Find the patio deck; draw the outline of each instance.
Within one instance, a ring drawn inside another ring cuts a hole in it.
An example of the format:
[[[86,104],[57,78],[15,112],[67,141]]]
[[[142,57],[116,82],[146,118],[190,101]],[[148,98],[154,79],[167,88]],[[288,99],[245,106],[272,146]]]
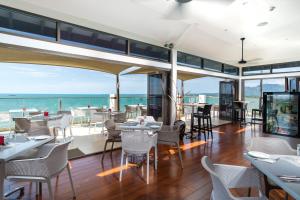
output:
[[[202,168],[200,160],[203,155],[209,155],[213,162],[242,165],[249,166],[249,162],[243,158],[243,152],[250,138],[255,135],[261,135],[261,130],[260,126],[241,128],[237,125],[229,124],[214,128],[214,140],[206,142],[197,140],[186,140],[182,143],[184,170],[180,168],[179,161],[176,155],[171,155],[175,152],[164,146],[159,146],[159,155],[158,172],[154,171],[153,167],[150,168],[150,184],[146,185],[145,181],[141,177],[141,172],[134,167],[131,167],[125,171],[122,183],[118,182],[120,159],[120,150],[113,151],[113,157],[108,156],[101,162],[101,154],[98,154],[71,161],[73,178],[77,193],[77,200],[93,200],[104,199],[109,200],[118,199],[153,199],[157,200],[162,199],[181,199],[192,200],[197,199],[205,200],[210,198],[211,186],[210,178],[205,170]],[[66,174],[68,173],[64,172],[57,180],[53,178],[52,182],[55,187],[55,195],[56,199],[71,199],[71,190]],[[21,183],[26,186],[25,195],[25,199],[35,199],[35,186],[27,183]],[[271,200],[275,200],[284,199],[283,194],[277,191],[272,191]],[[45,186],[43,189],[43,199],[47,199],[48,192]],[[240,194],[245,191],[235,191],[236,194]]]

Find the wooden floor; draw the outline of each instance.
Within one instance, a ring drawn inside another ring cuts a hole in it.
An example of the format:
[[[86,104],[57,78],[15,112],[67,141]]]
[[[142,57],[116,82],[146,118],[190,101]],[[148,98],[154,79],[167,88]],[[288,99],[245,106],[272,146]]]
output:
[[[101,154],[91,156],[76,160],[71,161],[73,179],[75,184],[77,195],[77,200],[109,200],[132,199],[141,200],[145,199],[150,200],[180,199],[193,200],[205,200],[210,198],[210,193],[212,189],[210,178],[201,165],[201,156],[208,155],[214,162],[249,166],[249,162],[243,158],[243,153],[251,137],[255,135],[260,135],[261,131],[259,127],[253,128],[249,126],[246,128],[241,128],[237,125],[228,124],[214,129],[214,139],[206,143],[202,140],[184,140],[184,144],[182,144],[184,169],[180,169],[179,160],[175,150],[171,150],[164,146],[159,146],[159,159],[157,173],[151,166],[150,177],[150,184],[147,185],[141,175],[141,170],[135,167],[131,167],[125,171],[122,183],[118,181],[120,165],[120,150],[113,151],[113,157],[107,156],[101,164]],[[55,197],[59,200],[72,199],[71,190],[66,171],[64,171],[57,180],[54,178],[52,183],[55,190]],[[48,192],[45,185],[43,189],[42,197],[35,197],[35,184],[21,183],[26,186],[24,199],[48,199]],[[282,193],[274,191],[271,198],[275,200],[284,199]]]

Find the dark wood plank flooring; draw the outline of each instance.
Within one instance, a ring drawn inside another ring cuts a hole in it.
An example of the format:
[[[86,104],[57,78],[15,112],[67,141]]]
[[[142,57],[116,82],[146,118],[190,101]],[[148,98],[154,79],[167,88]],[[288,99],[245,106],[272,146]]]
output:
[[[73,178],[77,195],[77,200],[120,200],[124,199],[143,200],[178,200],[182,199],[189,200],[209,200],[212,187],[209,176],[201,165],[201,160],[202,156],[207,155],[216,163],[222,163],[249,166],[249,162],[242,157],[251,136],[257,135],[261,135],[261,129],[259,126],[253,127],[240,128],[239,125],[230,124],[214,128],[214,141],[210,140],[206,143],[202,140],[186,140],[182,143],[184,170],[180,168],[179,161],[176,151],[164,146],[159,146],[159,155],[158,170],[155,172],[152,165],[150,169],[150,184],[147,185],[141,175],[141,170],[135,167],[131,167],[124,171],[123,180],[121,183],[118,181],[120,165],[120,150],[113,151],[113,157],[107,156],[102,164],[101,160],[101,154],[91,156],[71,161]],[[67,200],[72,199],[71,190],[66,170],[57,179],[53,179],[53,185],[55,193],[55,198],[59,200]],[[18,183],[26,186],[25,195],[22,199],[48,199],[48,193],[46,185],[44,185],[42,196],[35,197],[35,185],[27,183]],[[271,197],[272,200],[284,199],[284,195],[279,191],[273,191]],[[10,184],[9,187],[14,187]]]

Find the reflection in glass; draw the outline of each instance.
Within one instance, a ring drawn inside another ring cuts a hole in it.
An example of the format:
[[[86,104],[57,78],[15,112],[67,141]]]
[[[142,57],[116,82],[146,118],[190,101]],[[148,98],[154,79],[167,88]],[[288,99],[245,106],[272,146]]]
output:
[[[203,60],[204,64],[203,62],[204,69],[207,69],[213,71],[221,72],[222,70],[222,63],[221,63],[214,61],[206,59]]]
[[[162,74],[152,74],[148,76],[148,115],[152,116],[157,120],[162,117],[162,113],[163,97],[162,75]]]
[[[2,31],[14,33],[23,34],[22,35],[39,37],[56,39],[56,22],[53,20],[45,18],[38,16],[34,16],[30,14],[24,12],[12,10],[9,10],[5,8],[0,8],[0,26]]]
[[[60,27],[61,33],[61,40],[67,43],[75,44],[78,43],[90,46],[91,47],[96,47],[100,48],[104,50],[114,51],[124,53],[126,52],[126,39],[109,34],[89,29],[80,27],[73,25],[65,23],[61,23]]]
[[[299,93],[264,93],[264,102],[265,106],[264,115],[264,132],[274,134],[278,134],[290,136],[295,136],[299,137],[298,131],[299,121]]]

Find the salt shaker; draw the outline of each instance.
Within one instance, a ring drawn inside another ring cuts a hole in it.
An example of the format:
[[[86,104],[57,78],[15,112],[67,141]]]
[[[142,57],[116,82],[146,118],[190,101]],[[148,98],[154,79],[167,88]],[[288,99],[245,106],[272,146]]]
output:
[[[300,156],[300,144],[297,144],[297,156]]]

